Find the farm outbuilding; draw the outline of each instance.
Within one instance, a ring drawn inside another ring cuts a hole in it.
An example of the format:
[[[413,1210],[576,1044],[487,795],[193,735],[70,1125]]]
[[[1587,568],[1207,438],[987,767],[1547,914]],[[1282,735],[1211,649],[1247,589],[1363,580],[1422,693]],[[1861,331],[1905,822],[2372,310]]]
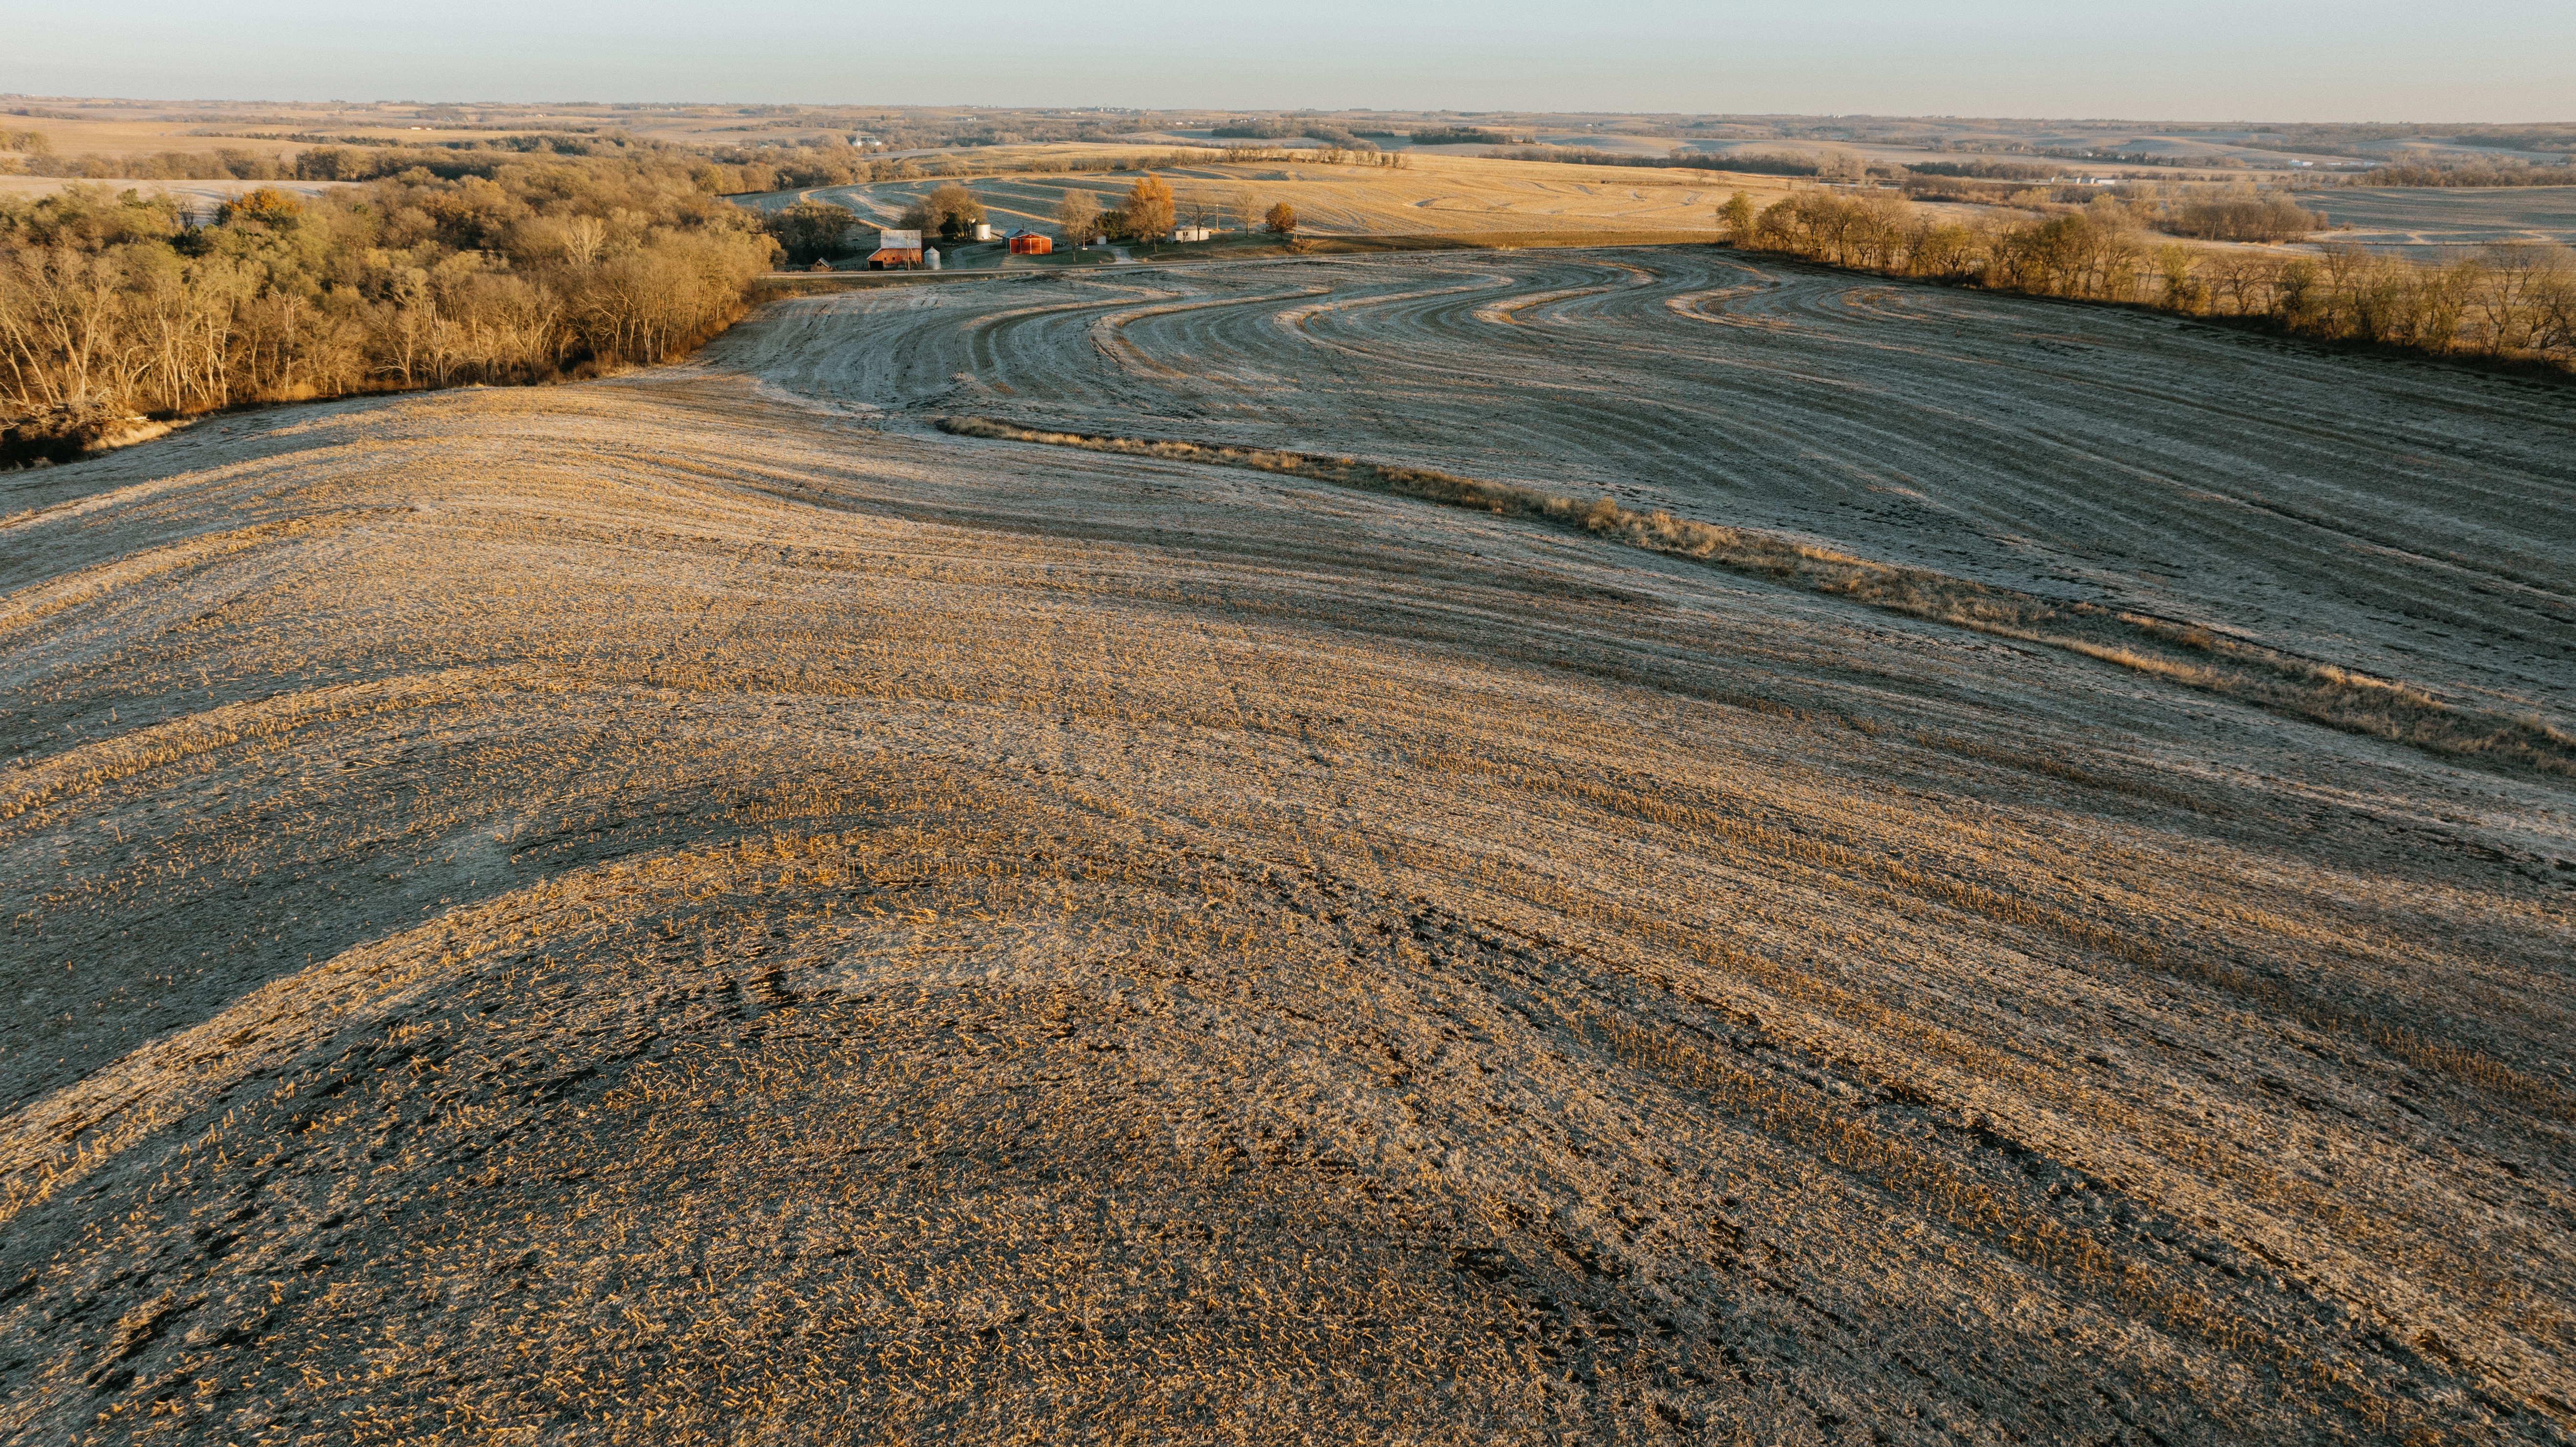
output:
[[[882,270],[920,267],[924,260],[924,245],[921,231],[917,229],[885,229],[880,232],[880,248],[870,256],[867,263],[869,270]]]
[[[1052,238],[1026,229],[1011,234],[1008,239],[1010,255],[1050,255],[1053,248]]]

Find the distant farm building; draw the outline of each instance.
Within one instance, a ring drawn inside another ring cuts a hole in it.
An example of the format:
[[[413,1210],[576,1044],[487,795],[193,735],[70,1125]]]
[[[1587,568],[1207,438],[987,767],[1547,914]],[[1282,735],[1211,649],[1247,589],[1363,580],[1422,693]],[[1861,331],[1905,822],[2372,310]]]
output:
[[[1172,240],[1176,242],[1203,242],[1211,239],[1212,232],[1208,227],[1192,226],[1176,227],[1172,233]]]
[[[1025,230],[1013,232],[1008,238],[1009,252],[1014,255],[1050,255],[1053,248],[1052,239],[1045,235]]]
[[[920,267],[924,261],[922,235],[918,229],[899,230],[888,229],[881,232],[879,249],[868,258],[867,266],[871,270],[908,269]]]

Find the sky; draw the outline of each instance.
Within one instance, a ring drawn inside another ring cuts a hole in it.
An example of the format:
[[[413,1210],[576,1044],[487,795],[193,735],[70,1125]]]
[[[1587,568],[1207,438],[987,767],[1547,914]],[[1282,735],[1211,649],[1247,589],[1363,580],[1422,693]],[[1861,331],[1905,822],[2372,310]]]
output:
[[[753,8],[647,0],[375,6],[313,0],[0,0],[0,93],[169,99],[750,102],[1259,109],[1352,108],[2374,121],[2576,120],[2576,0],[2342,0],[2172,0],[2148,6],[2017,0],[1847,0],[1843,3],[1507,0],[1312,0],[1268,5],[1236,0],[967,0],[905,5],[779,0]]]

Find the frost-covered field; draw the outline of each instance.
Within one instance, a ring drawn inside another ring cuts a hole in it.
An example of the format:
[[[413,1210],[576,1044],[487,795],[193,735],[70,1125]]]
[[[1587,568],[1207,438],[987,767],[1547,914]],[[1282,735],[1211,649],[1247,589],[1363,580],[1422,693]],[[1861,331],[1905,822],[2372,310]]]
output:
[[[2563,1441],[2576,1426],[2569,782],[2331,730],[2126,669],[1526,523],[1281,476],[938,434],[938,415],[1359,456],[1588,493],[2223,632],[2495,710],[2567,719],[2575,489],[2565,393],[2435,367],[2314,353],[2167,319],[1831,277],[1676,251],[1356,259],[973,281],[782,303],[684,366],[558,389],[448,393],[235,415],[82,465],[0,478],[0,862],[13,1010],[0,1023],[0,1436],[15,1441]]]
[[[2299,193],[2299,204],[2321,212],[2352,231],[2320,233],[2318,242],[2354,242],[2376,250],[2401,252],[2428,259],[2456,256],[2468,248],[2509,240],[2564,245],[2576,242],[2576,186],[2494,188],[2332,188]]]

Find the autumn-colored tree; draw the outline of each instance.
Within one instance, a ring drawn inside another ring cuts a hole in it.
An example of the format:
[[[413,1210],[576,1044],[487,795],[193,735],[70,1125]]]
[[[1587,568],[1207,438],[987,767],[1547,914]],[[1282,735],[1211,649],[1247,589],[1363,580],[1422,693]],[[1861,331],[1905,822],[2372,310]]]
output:
[[[402,387],[537,381],[673,356],[712,335],[741,313],[746,285],[772,265],[780,249],[755,212],[720,200],[694,183],[690,157],[574,157],[532,167],[508,152],[486,175],[444,179],[425,168],[401,167],[368,183],[304,197],[282,187],[255,187],[203,226],[178,199],[78,184],[39,198],[0,197],[0,466],[37,457],[69,458],[114,419],[140,410],[182,416],[245,402],[331,396]],[[51,418],[31,435],[24,418]]]
[[[1172,230],[1174,219],[1174,200],[1170,184],[1149,173],[1136,182],[1122,202],[1120,209],[1121,229],[1132,238],[1148,240],[1165,236]]]
[[[1756,211],[1747,194],[1738,190],[1720,210],[1729,240],[1741,245],[1751,241],[1755,229]]]
[[[1297,225],[1297,218],[1292,206],[1284,201],[1272,204],[1264,218],[1266,229],[1280,235],[1293,235]]]
[[[303,200],[294,193],[273,187],[262,186],[245,193],[220,209],[222,223],[257,222],[272,225],[290,222],[303,213]]]
[[[943,239],[953,241],[967,234],[973,226],[985,220],[985,210],[966,186],[950,181],[917,200],[902,215],[902,229],[914,229],[937,233]]]

